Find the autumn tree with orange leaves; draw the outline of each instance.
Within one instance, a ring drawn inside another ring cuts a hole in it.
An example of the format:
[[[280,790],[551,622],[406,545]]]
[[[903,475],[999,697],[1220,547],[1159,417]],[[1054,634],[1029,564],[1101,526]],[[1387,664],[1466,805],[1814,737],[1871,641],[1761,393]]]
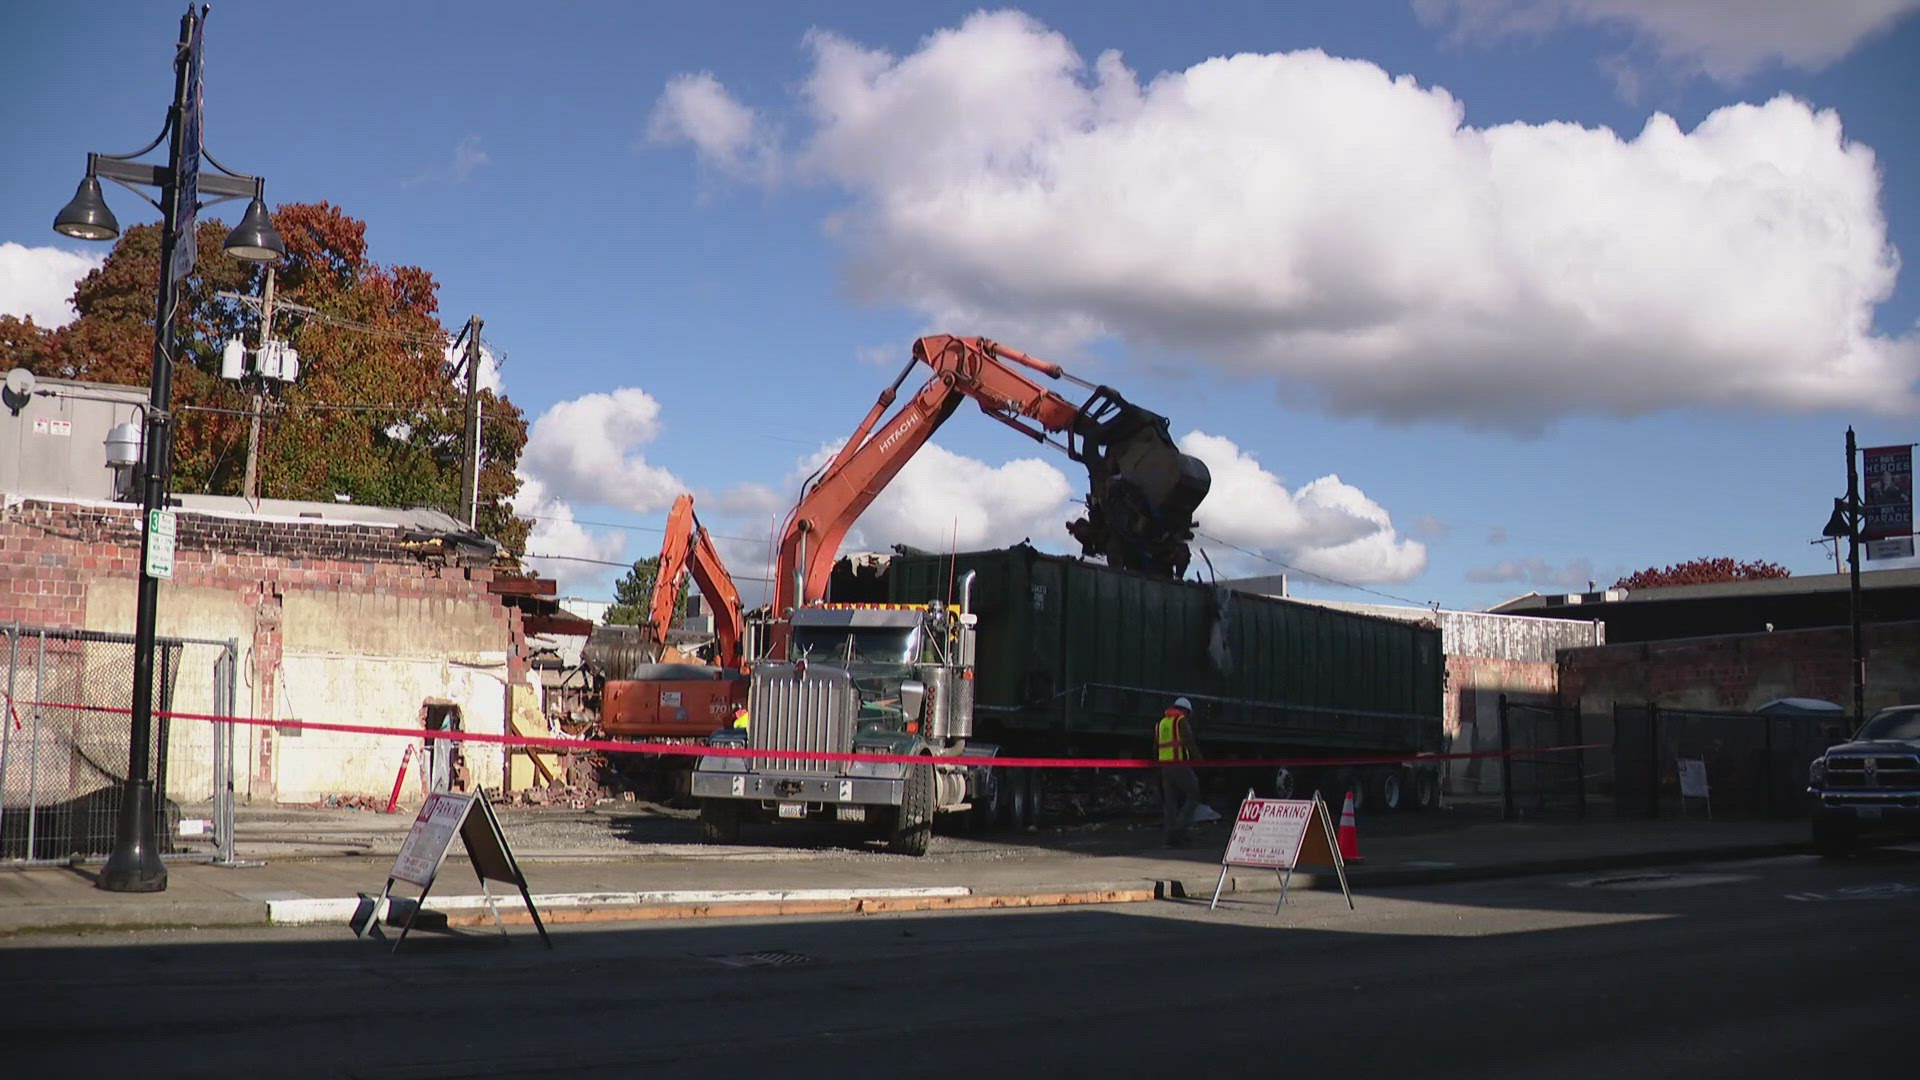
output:
[[[1791,576],[1791,572],[1778,564],[1757,560],[1739,561],[1726,557],[1696,559],[1660,568],[1647,568],[1615,581],[1614,588],[1640,589],[1687,585],[1711,584],[1738,581],[1784,578]]]
[[[438,321],[437,285],[427,270],[410,266],[383,267],[367,258],[365,224],[324,203],[282,205],[272,215],[288,253],[276,268],[278,298],[316,310],[320,317],[276,309],[273,336],[289,342],[302,357],[298,382],[277,386],[263,428],[258,465],[260,492],[265,497],[330,501],[341,492],[363,505],[434,507],[455,514],[460,500],[463,389],[445,364],[446,329]],[[248,391],[219,377],[221,346],[231,336],[258,344],[257,310],[217,293],[261,294],[265,268],[227,257],[220,248],[228,226],[204,218],[197,227],[197,270],[182,283],[178,354],[173,383],[175,492],[240,493],[246,454]],[[127,228],[102,265],[78,283],[73,299],[78,319],[51,330],[11,316],[0,316],[0,370],[21,366],[39,375],[145,387],[149,381],[160,245],[157,225]],[[507,503],[519,486],[514,469],[526,441],[527,422],[512,401],[483,390],[479,528],[519,553],[531,523],[514,515]]]

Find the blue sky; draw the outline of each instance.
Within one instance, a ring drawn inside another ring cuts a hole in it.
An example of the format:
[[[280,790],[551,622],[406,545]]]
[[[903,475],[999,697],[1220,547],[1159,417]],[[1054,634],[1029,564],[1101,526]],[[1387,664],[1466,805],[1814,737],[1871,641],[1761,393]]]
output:
[[[764,574],[765,536],[809,466],[856,422],[923,332],[987,334],[1113,386],[1159,413],[1216,471],[1202,543],[1224,574],[1292,572],[1298,593],[1476,607],[1705,555],[1774,560],[1801,574],[1833,569],[1815,538],[1844,482],[1843,430],[1853,423],[1864,445],[1915,441],[1920,289],[1894,253],[1920,252],[1920,1],[1384,0],[1374,3],[1033,3],[991,10],[968,4],[513,4],[218,3],[207,24],[207,147],[227,165],[267,177],[270,202],[328,200],[367,222],[373,257],[433,272],[449,327],[480,313],[509,394],[537,423],[524,467],[537,552],[619,562],[654,551],[661,514],[677,490],[690,489],[742,578]],[[153,137],[167,103],[179,5],[101,2],[78,23],[59,4],[27,0],[9,21],[16,47],[0,83],[0,310],[50,319],[98,249],[50,232],[91,151],[125,152]],[[855,543],[984,546],[1028,538],[1059,549],[1084,478],[1062,457],[963,409],[864,520]],[[609,596],[612,571],[589,561],[537,563],[581,596]],[[123,223],[153,217],[130,193],[108,194]]]

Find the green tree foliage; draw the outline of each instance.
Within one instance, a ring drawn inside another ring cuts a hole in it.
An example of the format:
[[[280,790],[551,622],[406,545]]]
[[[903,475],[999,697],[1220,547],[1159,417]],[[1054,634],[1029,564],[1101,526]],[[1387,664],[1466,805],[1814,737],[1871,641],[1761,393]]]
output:
[[[641,625],[647,621],[660,561],[658,554],[636,560],[631,567],[615,584],[615,603],[609,609],[603,620],[610,625]],[[680,582],[675,612],[684,612],[689,592],[689,581],[683,576]]]
[[[314,309],[318,316],[277,309],[272,334],[297,348],[302,363],[297,383],[273,385],[257,464],[264,497],[332,501],[339,493],[368,505],[433,507],[455,514],[460,502],[464,390],[446,366],[435,279],[425,270],[409,266],[384,267],[368,259],[364,224],[325,203],[281,205],[272,217],[289,251],[277,268],[277,298]],[[221,292],[258,296],[264,291],[264,268],[227,257],[220,248],[228,226],[204,218],[197,228],[197,269],[183,284],[172,405],[175,415],[174,490],[239,495],[244,476],[249,392],[219,377],[221,348],[230,336],[258,345],[259,320],[254,307],[216,295]],[[158,227],[146,224],[126,229],[101,267],[79,282],[73,297],[78,319],[51,331],[12,317],[0,317],[0,369],[21,366],[45,376],[140,386],[149,384],[160,248]],[[479,529],[520,553],[531,525],[507,506],[519,486],[514,470],[526,440],[526,419],[510,400],[482,390],[482,468]]]
[[[1785,578],[1791,576],[1791,572],[1778,564],[1757,560],[1740,562],[1728,557],[1695,559],[1661,568],[1648,568],[1615,581],[1614,588],[1638,589],[1719,583],[1735,581]]]

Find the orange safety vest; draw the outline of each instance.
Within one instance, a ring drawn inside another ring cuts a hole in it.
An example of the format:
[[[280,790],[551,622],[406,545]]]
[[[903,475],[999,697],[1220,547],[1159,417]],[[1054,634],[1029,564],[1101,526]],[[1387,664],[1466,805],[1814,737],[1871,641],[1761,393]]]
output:
[[[1186,716],[1177,710],[1170,709],[1156,725],[1156,748],[1158,761],[1187,761],[1191,756],[1185,736]]]

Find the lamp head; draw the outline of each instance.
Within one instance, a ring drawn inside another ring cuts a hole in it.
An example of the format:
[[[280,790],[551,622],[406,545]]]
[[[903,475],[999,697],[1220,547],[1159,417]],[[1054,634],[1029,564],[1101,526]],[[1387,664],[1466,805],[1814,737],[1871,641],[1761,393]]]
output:
[[[120,234],[118,222],[105,202],[98,178],[90,173],[79,185],[75,195],[57,215],[53,226],[56,231],[64,235],[84,240],[112,240]]]
[[[273,225],[262,199],[256,196],[250,203],[240,222],[229,234],[223,243],[224,252],[233,257],[254,262],[274,262],[285,255],[285,246]]]

